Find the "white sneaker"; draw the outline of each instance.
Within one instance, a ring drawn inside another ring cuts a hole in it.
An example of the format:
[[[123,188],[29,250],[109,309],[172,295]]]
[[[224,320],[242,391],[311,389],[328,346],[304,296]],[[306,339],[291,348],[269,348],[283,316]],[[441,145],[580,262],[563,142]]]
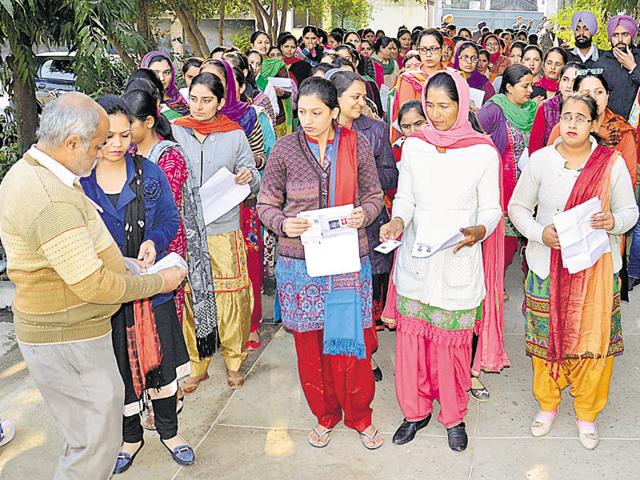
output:
[[[530,429],[532,436],[537,437],[541,437],[547,435],[551,431],[552,427],[554,421],[557,416],[557,411],[553,412],[547,412],[539,411],[534,418]]]
[[[586,449],[591,450],[595,449],[599,442],[599,437],[597,431],[597,427],[595,422],[588,422],[576,419],[578,430],[580,444]]]
[[[7,444],[14,438],[15,434],[15,430],[13,425],[10,421],[6,420],[2,420],[0,423],[0,447],[1,447]]]

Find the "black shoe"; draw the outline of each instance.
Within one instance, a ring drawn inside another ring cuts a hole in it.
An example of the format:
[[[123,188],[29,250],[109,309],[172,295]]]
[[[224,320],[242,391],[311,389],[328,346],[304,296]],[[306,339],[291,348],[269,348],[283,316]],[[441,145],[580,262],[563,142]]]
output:
[[[392,441],[396,444],[400,445],[408,443],[413,440],[418,430],[419,430],[427,426],[431,418],[431,413],[427,417],[421,420],[413,422],[408,421],[404,419],[402,424],[397,430],[394,435]]]
[[[373,371],[375,382],[379,382],[382,381],[383,377],[383,374],[380,368],[378,367],[376,367]]]
[[[468,443],[468,439],[467,434],[465,428],[465,423],[463,422],[447,430],[449,447],[453,450],[457,452],[464,451],[467,447]]]

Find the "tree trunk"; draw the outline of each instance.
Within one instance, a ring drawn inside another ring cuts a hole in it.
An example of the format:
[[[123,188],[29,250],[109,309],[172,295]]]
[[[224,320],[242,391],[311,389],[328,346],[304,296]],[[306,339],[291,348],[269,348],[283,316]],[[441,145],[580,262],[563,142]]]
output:
[[[157,44],[151,28],[151,24],[149,20],[149,0],[139,0],[138,17],[136,26],[138,33],[142,36],[145,41],[149,50],[154,50]]]
[[[123,62],[126,67],[131,71],[136,70],[138,66],[135,60],[117,40],[112,35],[108,35],[109,42],[114,48]]]
[[[289,0],[283,0],[283,6],[281,12],[281,16],[279,25],[277,34],[279,35],[286,30],[287,10],[288,12],[289,4]]]
[[[13,93],[12,97],[15,104],[16,120],[20,155],[22,155],[32,144],[36,142],[36,134],[38,123],[38,108],[35,93],[35,86],[32,77],[35,72],[25,81],[20,72],[18,62],[14,60],[11,64],[13,81],[12,86]],[[32,43],[28,38],[9,34],[9,43],[11,51],[16,52],[20,50],[25,51],[30,51]]]
[[[208,45],[205,37],[199,27],[197,21],[192,12],[189,8],[183,8],[184,12],[188,21],[192,31],[198,42],[201,50],[205,53],[204,58],[208,58],[210,53],[210,49]]]
[[[226,4],[226,0],[220,0],[219,13],[218,27],[217,32],[217,45],[220,46],[223,44],[224,38],[224,24]]]
[[[203,51],[197,38],[193,31],[189,21],[187,17],[183,8],[177,5],[174,5],[174,10],[182,26],[188,41],[192,48],[194,55],[204,58],[208,57],[210,52],[208,51]]]

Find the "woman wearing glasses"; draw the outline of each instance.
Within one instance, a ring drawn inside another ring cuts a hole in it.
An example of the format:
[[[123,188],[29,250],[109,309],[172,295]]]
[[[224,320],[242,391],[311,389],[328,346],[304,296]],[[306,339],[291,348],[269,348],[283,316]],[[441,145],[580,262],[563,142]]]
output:
[[[500,40],[497,35],[491,34],[486,36],[482,46],[490,54],[490,63],[492,66],[490,72],[490,80],[492,81],[503,74],[504,70],[509,66],[509,59],[503,55]]]
[[[466,80],[470,88],[483,91],[484,93],[483,103],[489,100],[496,93],[488,78],[477,70],[479,60],[480,48],[473,42],[463,42],[460,46],[456,54],[454,62],[454,68],[460,71],[462,75]],[[482,105],[473,105],[472,110],[478,110]]]
[[[526,302],[526,351],[533,363],[533,393],[540,408],[531,425],[532,436],[539,437],[548,434],[558,413],[563,389],[570,385],[580,442],[586,449],[594,449],[599,441],[595,421],[607,402],[614,356],[623,352],[620,324],[620,286],[618,273],[622,266],[619,237],[634,226],[639,217],[630,175],[620,154],[598,143],[591,134],[598,119],[598,107],[593,98],[575,93],[563,102],[559,125],[560,137],[553,144],[536,152],[525,168],[509,205],[509,215],[517,229],[529,239],[526,254],[529,271],[525,284]],[[563,265],[560,241],[552,219],[555,214],[583,203],[597,195],[602,205],[601,210],[590,218],[591,228],[607,231],[611,251],[603,254],[591,267],[572,274]]]
[[[431,28],[421,32],[417,38],[417,43],[421,61],[420,68],[405,72],[399,76],[396,84],[391,111],[389,124],[393,124],[397,120],[397,116],[400,108],[406,101],[413,100],[421,100],[422,88],[430,76],[443,69],[442,60],[442,50],[444,43],[444,37],[438,30]],[[391,140],[393,144],[401,135],[393,128],[391,128]]]

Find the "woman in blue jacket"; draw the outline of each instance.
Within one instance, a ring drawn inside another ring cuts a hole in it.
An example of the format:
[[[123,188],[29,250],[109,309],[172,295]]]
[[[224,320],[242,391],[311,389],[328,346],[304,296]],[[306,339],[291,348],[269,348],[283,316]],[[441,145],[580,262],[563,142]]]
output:
[[[189,358],[174,305],[173,294],[162,294],[143,300],[124,304],[112,318],[112,337],[115,355],[125,388],[125,404],[123,410],[123,445],[113,473],[122,473],[131,466],[136,455],[144,444],[139,414],[144,399],[150,399],[154,410],[156,427],[161,441],[178,464],[187,465],[194,463],[194,452],[178,434],[177,407],[178,379],[189,374]],[[85,193],[95,204],[105,224],[124,256],[129,258],[143,271],[165,255],[165,251],[178,230],[180,219],[167,178],[159,167],[140,156],[128,152],[131,140],[131,120],[126,104],[119,97],[108,95],[97,100],[109,115],[110,129],[97,164],[90,176],[81,180]]]

